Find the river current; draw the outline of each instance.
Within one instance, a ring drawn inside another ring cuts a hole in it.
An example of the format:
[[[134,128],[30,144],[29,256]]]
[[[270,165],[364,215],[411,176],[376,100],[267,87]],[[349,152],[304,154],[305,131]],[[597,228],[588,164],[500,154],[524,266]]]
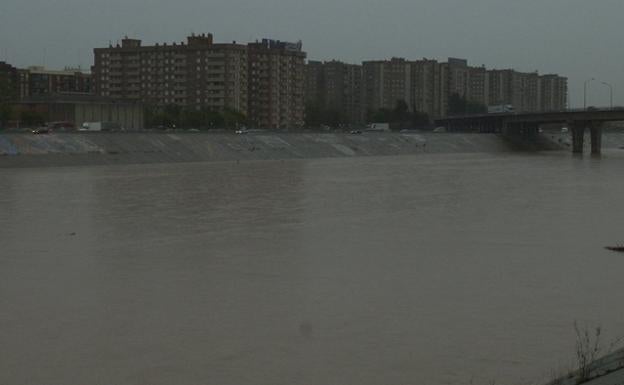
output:
[[[573,365],[574,322],[591,327],[602,325],[605,343],[624,333],[624,256],[605,250],[603,246],[624,243],[624,152],[610,151],[601,158],[577,158],[567,153],[439,155],[337,159],[44,168],[0,170],[0,384],[138,384],[301,385],[512,384],[541,383]]]

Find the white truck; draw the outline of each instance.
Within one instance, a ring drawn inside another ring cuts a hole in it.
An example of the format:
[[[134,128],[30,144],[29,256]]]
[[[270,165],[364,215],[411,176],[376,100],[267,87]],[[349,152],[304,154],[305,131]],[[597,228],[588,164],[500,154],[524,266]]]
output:
[[[367,126],[366,131],[390,131],[390,128],[389,123],[371,123]]]
[[[79,130],[80,131],[89,131],[93,132],[100,131],[110,131],[119,129],[119,125],[111,122],[103,122],[99,121],[101,122],[84,122]]]
[[[80,131],[102,131],[102,122],[84,122],[79,130]]]
[[[511,105],[507,105],[503,104],[501,105],[496,105],[488,106],[488,114],[505,113],[513,113],[515,108]]]

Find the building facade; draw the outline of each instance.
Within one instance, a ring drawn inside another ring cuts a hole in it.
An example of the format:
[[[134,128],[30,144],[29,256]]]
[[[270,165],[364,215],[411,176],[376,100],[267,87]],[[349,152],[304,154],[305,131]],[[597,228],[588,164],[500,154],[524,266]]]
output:
[[[93,70],[95,93],[101,96],[140,102],[156,106],[176,105],[198,109],[204,108],[213,111],[222,111],[227,108],[245,113],[247,109],[247,49],[245,45],[237,44],[214,44],[212,35],[190,35],[186,42],[148,46],[143,46],[141,40],[124,38],[120,45],[95,49]]]
[[[567,78],[552,74],[540,76],[537,72],[533,73],[523,73],[508,69],[506,70],[493,70],[487,71],[488,79],[489,105],[500,105],[505,104],[512,105],[517,112],[536,112],[557,111],[567,109]]]
[[[540,86],[539,90],[540,94],[540,111],[557,111],[565,109],[568,105],[568,87],[566,78],[552,74],[540,76]]]
[[[411,62],[411,89],[413,104],[413,110],[425,113],[432,117],[442,115],[441,94],[442,85],[441,81],[440,64],[435,60],[423,59],[417,61]]]
[[[331,118],[333,124],[360,124],[365,122],[363,102],[364,94],[363,87],[364,83],[362,66],[333,60],[329,62],[309,61],[306,65],[306,105],[310,111],[313,111],[327,118]]]
[[[71,94],[88,95],[93,93],[92,78],[92,74],[83,72],[80,68],[66,68],[63,70],[49,70],[39,66],[32,66],[25,69],[20,69],[18,72],[19,93],[20,99],[25,99],[31,97],[60,94]]]
[[[324,63],[320,61],[314,61],[310,60],[305,65],[305,104],[311,108],[315,108],[320,109],[324,104]]]
[[[5,62],[0,62],[0,102],[11,101],[17,99],[19,95],[19,73],[18,69],[11,65]]]
[[[86,122],[105,122],[119,129],[128,130],[139,130],[144,128],[145,120],[145,108],[139,103],[128,102],[90,95],[67,94],[67,95],[56,94],[54,95],[40,95],[29,97],[14,103],[13,107],[17,116],[26,111],[36,112],[47,122],[62,122],[71,123],[76,130]]]
[[[409,110],[413,110],[411,68],[409,62],[402,58],[392,58],[391,60],[377,61],[366,61],[362,63],[364,83],[364,106],[368,114],[375,111],[382,109],[392,110],[396,107],[398,102],[405,102]]]
[[[305,62],[306,54],[302,50],[301,42],[293,43],[264,39],[262,41],[248,44],[249,92],[249,103],[248,116],[253,125],[264,128],[281,129],[303,127],[305,114]]]
[[[93,70],[95,93],[100,96],[132,101],[138,101],[151,106],[162,107],[173,105],[191,109],[223,112],[227,110],[241,112],[255,126],[263,128],[289,128],[304,125],[304,66],[305,54],[300,43],[289,43],[271,40],[245,44],[230,43],[226,44],[214,43],[212,34],[190,35],[186,42],[143,46],[141,40],[125,38],[120,45],[94,49],[95,60]]]

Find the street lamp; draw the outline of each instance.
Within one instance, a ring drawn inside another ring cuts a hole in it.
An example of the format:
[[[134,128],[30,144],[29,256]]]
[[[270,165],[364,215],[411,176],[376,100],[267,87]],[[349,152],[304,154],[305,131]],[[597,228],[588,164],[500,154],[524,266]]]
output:
[[[583,97],[584,103],[584,110],[588,109],[587,108],[587,87],[588,83],[595,80],[595,78],[593,78],[586,80],[584,83],[584,93]]]
[[[606,82],[601,82],[601,84],[608,86],[610,90],[610,109],[613,109],[613,86],[610,84]]]

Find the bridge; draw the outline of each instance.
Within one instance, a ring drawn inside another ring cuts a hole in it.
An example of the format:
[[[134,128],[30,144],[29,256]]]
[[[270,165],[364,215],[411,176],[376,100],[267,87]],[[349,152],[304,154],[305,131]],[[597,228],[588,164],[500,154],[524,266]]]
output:
[[[532,139],[537,137],[541,125],[550,124],[562,124],[567,126],[572,136],[572,149],[574,153],[583,153],[585,130],[589,128],[591,135],[591,148],[592,154],[600,154],[602,143],[602,128],[605,122],[624,121],[624,108],[615,108],[613,109],[603,109],[571,110],[547,112],[513,113],[504,113],[452,116],[436,119],[435,123],[437,127],[444,127],[450,132],[463,132],[502,133],[504,135],[521,135],[528,139]]]

